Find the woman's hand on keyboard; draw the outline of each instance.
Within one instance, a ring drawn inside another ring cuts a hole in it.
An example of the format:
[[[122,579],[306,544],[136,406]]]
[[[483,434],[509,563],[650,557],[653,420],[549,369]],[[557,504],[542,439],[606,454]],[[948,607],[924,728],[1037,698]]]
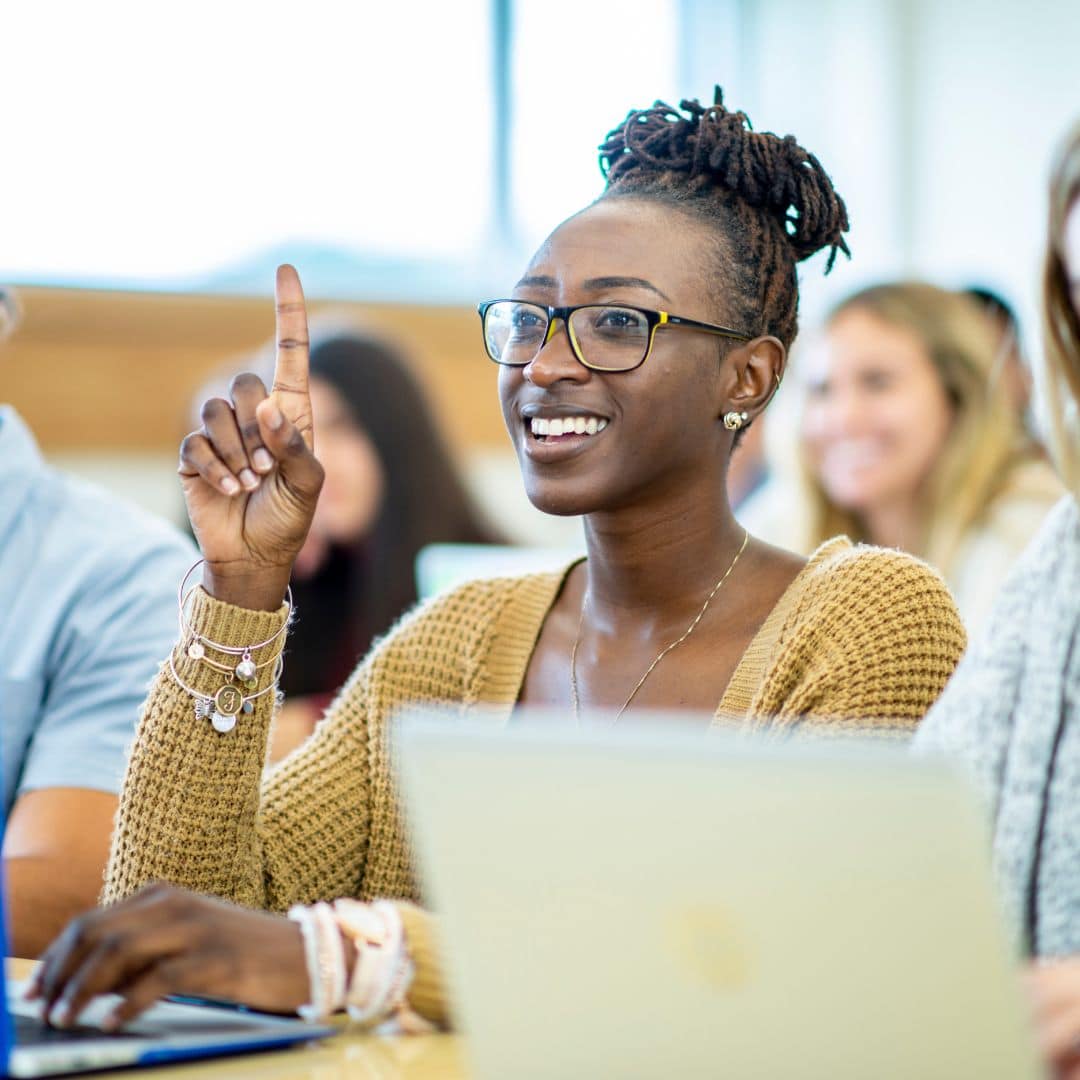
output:
[[[60,1028],[74,1024],[89,1001],[99,994],[116,993],[123,999],[110,1014],[106,1027],[117,1029],[169,993],[225,998],[263,1011],[293,1013],[311,994],[300,927],[285,917],[247,909],[165,885],[151,885],[117,905],[89,912],[73,921],[44,953],[26,995],[42,1001],[44,1017]]]

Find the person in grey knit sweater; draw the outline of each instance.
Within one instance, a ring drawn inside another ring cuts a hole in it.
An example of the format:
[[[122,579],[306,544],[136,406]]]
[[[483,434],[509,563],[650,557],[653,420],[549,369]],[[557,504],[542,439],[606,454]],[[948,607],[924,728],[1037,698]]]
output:
[[[1026,975],[1043,1051],[1059,1077],[1080,1080],[1080,502],[1080,125],[1076,126],[1059,153],[1051,184],[1049,241],[1044,282],[1048,390],[1057,463],[1070,493],[1055,507],[1004,585],[990,617],[916,735],[916,749],[948,752],[965,762],[988,801],[993,823],[993,858],[1008,912],[1033,961]]]

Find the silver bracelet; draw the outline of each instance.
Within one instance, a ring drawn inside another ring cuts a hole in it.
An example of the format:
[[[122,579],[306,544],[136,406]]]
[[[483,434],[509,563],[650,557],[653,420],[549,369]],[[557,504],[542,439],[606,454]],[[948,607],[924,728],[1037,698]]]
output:
[[[289,629],[293,611],[293,603],[291,585],[287,587],[284,601],[288,609],[285,620],[279,630],[262,642],[243,646],[229,646],[214,642],[202,635],[195,633],[186,621],[185,614],[187,603],[195,588],[185,594],[184,590],[193,572],[205,563],[205,559],[200,559],[192,565],[184,576],[178,590],[178,605],[180,636],[182,642],[187,642],[186,651],[190,659],[202,661],[219,671],[234,673],[241,682],[250,683],[261,669],[272,663],[274,658],[257,664],[252,660],[252,653],[272,644]],[[228,656],[237,656],[241,659],[230,669],[207,658],[206,647]]]
[[[250,649],[243,651],[240,662],[232,666],[219,663],[206,655],[205,642],[198,634],[186,647],[185,651],[188,657],[201,662],[212,669],[230,676],[235,676],[249,689],[254,689],[258,672],[274,663],[281,654],[280,652],[260,663],[255,663],[250,654]]]
[[[188,686],[181,680],[176,670],[172,651],[168,657],[168,665],[172,676],[177,685],[195,699],[194,712],[196,721],[209,718],[215,730],[224,735],[235,727],[238,713],[249,714],[253,712],[255,700],[277,688],[277,684],[283,669],[283,659],[280,652],[277,656],[272,682],[262,690],[250,695],[244,695],[240,687],[233,683],[231,675],[227,676],[227,681],[211,696]]]

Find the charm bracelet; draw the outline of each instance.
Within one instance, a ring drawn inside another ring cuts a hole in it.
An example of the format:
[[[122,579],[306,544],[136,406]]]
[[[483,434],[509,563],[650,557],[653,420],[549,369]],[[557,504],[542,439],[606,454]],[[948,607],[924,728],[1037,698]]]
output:
[[[192,573],[205,560],[199,560],[186,573],[177,592],[181,643],[187,642],[185,651],[189,657],[225,674],[226,682],[212,695],[197,691],[183,683],[176,670],[171,651],[168,660],[170,671],[175,682],[195,699],[195,719],[210,719],[215,730],[223,734],[232,730],[240,713],[251,714],[256,699],[275,689],[283,669],[282,650],[266,661],[257,664],[252,658],[252,653],[272,644],[288,630],[292,612],[291,587],[287,592],[285,600],[289,611],[284,623],[272,636],[256,644],[240,647],[222,645],[193,632],[185,621],[185,612],[190,594],[184,591]],[[259,671],[274,663],[273,677],[269,685],[257,693],[244,694],[243,690],[255,690]],[[220,663],[207,657],[207,647],[226,656],[240,657],[233,667]]]
[[[195,699],[194,712],[196,720],[209,718],[215,730],[222,734],[229,733],[235,726],[238,713],[250,714],[254,709],[253,701],[275,689],[283,668],[282,655],[277,655],[273,680],[262,690],[246,696],[242,693],[241,688],[233,683],[231,675],[227,676],[227,681],[214,694],[209,696],[186,685],[177,674],[172,653],[167,657],[171,674],[177,685]]]

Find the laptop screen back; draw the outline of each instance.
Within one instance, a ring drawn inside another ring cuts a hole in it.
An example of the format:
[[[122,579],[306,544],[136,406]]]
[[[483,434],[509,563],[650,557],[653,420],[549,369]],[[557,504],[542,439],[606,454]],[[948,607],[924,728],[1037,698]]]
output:
[[[428,897],[445,921],[443,936],[457,1006],[481,1076],[694,1075],[841,1077],[1020,1077],[1034,1074],[988,871],[986,828],[970,791],[943,765],[888,752],[758,746],[714,736],[457,729],[405,723],[400,741],[404,786]]]

